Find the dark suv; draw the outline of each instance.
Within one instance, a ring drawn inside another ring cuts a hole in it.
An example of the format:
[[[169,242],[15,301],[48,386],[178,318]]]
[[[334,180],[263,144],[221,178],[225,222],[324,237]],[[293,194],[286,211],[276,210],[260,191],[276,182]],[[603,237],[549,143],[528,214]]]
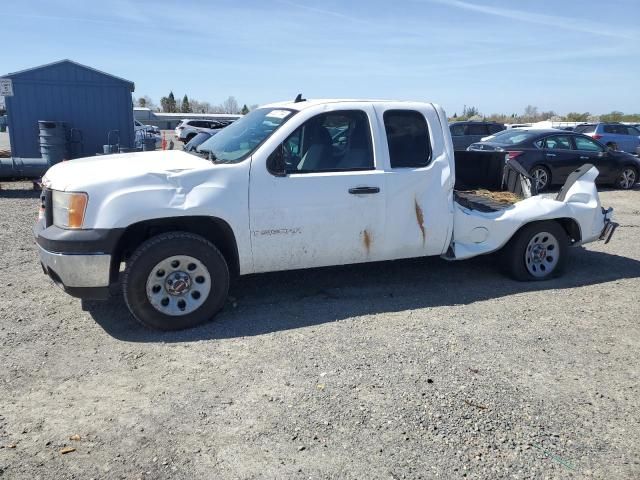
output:
[[[465,150],[473,143],[479,142],[485,137],[492,135],[505,129],[506,127],[502,124],[494,122],[468,121],[463,121],[461,122],[454,122],[449,125],[455,151],[456,150]]]

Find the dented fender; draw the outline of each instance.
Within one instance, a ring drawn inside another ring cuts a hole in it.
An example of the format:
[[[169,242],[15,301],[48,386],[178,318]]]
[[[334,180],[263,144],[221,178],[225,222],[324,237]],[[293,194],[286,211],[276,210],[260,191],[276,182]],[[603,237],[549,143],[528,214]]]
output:
[[[196,156],[177,151],[160,151],[115,155],[75,160],[58,164],[47,172],[46,177],[52,189],[72,191],[88,191],[89,196],[83,229],[105,229],[124,228],[143,221],[184,216],[206,216],[219,218],[230,225],[236,238],[242,273],[251,271],[252,267],[248,222],[248,190],[250,162],[242,162],[235,164],[216,164]]]

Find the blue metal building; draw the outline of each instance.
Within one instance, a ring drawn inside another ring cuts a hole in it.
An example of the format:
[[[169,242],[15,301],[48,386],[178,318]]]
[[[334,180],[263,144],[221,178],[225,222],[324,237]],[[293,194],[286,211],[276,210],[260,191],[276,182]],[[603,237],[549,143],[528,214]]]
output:
[[[11,79],[13,84],[13,95],[6,98],[11,149],[14,160],[40,157],[38,120],[67,122],[69,129],[74,129],[75,137],[70,153],[71,158],[90,156],[103,151],[103,145],[107,144],[108,133],[115,130],[119,131],[119,144],[124,147],[133,147],[135,138],[134,129],[132,95],[134,83],[77,63],[69,59],[5,75],[1,78]],[[110,140],[115,144],[115,133]]]

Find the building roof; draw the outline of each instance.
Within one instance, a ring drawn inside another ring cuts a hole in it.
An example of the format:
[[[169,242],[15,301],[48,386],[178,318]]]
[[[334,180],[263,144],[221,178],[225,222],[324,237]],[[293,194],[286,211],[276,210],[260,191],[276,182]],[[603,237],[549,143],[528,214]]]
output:
[[[11,78],[23,75],[35,71],[63,64],[68,64],[111,78],[115,80],[129,84],[132,92],[135,91],[135,86],[134,82],[122,78],[85,65],[79,63],[68,59],[64,59],[62,60],[39,66],[30,68],[15,72],[10,73],[0,76],[0,78]]]

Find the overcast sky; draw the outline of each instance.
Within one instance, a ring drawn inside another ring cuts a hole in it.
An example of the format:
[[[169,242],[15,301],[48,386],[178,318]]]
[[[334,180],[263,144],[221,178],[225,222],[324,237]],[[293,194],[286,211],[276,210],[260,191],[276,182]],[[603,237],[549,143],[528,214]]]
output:
[[[605,113],[614,110],[640,113],[640,0],[538,0],[534,1],[476,0],[331,0],[319,1],[297,0],[156,0],[150,1],[23,0],[2,2],[0,21],[0,75],[67,58],[136,82],[136,96],[149,95],[156,102],[172,88],[176,96],[188,95],[217,104],[233,94],[241,104],[257,104],[292,98],[301,91],[307,98],[331,97],[408,99],[438,102],[451,114],[461,112],[464,105],[474,105],[484,114],[521,112],[528,103],[545,110]]]

